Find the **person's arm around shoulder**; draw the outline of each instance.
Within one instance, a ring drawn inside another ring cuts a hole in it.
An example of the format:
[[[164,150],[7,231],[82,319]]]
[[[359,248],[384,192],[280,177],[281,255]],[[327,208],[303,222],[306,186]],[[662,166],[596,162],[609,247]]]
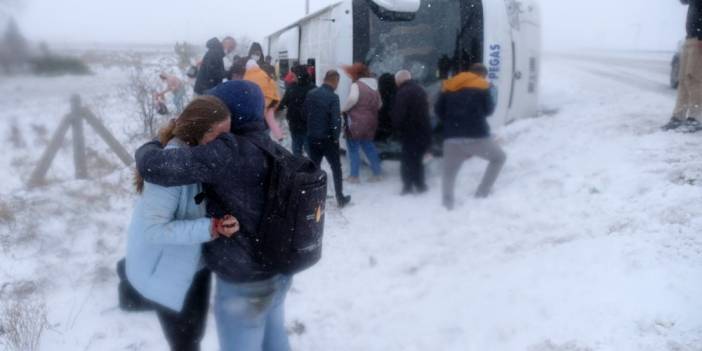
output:
[[[164,186],[175,186],[199,183],[216,183],[227,170],[234,161],[234,150],[239,146],[233,135],[225,133],[209,144],[192,147],[168,149],[162,149],[158,140],[147,143],[138,149],[135,156],[137,169],[142,177],[148,182]]]

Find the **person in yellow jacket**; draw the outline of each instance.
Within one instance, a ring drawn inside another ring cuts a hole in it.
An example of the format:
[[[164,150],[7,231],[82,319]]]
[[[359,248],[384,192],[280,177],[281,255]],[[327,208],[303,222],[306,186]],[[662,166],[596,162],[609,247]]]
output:
[[[271,132],[273,138],[278,141],[282,141],[284,134],[275,117],[275,111],[281,99],[279,95],[278,88],[274,80],[253,60],[249,60],[246,65],[246,72],[244,76],[244,80],[251,81],[260,87],[263,93],[265,100],[265,106],[264,113],[265,121]]]

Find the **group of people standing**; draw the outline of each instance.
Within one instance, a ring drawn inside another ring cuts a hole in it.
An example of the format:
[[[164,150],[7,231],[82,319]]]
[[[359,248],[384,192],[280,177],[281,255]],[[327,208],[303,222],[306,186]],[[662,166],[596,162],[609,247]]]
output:
[[[339,84],[340,74],[335,70],[327,71],[321,87],[315,88],[304,66],[292,67],[297,79],[287,89],[279,109],[287,109],[287,117],[293,140],[293,152],[297,155],[302,155],[304,150],[315,163],[319,164],[325,158],[332,169],[338,206],[344,207],[351,198],[343,193],[343,180],[340,156],[340,136],[345,135],[351,174],[345,179],[351,183],[359,183],[360,151],[364,152],[373,174],[367,181],[376,182],[382,179],[383,172],[379,155],[374,143],[377,134],[383,107],[390,116],[393,130],[402,144],[401,171],[403,186],[401,195],[425,193],[428,189],[425,177],[424,158],[429,151],[433,140],[429,98],[425,90],[406,69],[395,73],[393,85],[396,91],[392,99],[384,99],[379,89],[379,84],[365,64],[357,63],[345,68],[345,72],[352,80],[349,96],[342,108],[335,92]],[[444,154],[443,185],[443,204],[448,210],[455,206],[454,191],[457,173],[465,160],[473,156],[480,157],[490,162],[475,197],[488,196],[506,160],[506,155],[491,135],[487,119],[494,112],[496,101],[495,88],[486,80],[487,71],[482,64],[466,64],[462,71],[451,79],[445,81],[434,110],[443,125],[443,150]]]
[[[381,93],[378,82],[367,66],[359,63],[343,68],[352,81],[349,95],[343,107],[336,92],[342,75],[336,70],[325,71],[322,86],[316,87],[309,66],[299,65],[291,69],[293,76],[282,98],[259,45],[252,45],[249,57],[232,59],[231,67],[224,69],[224,57],[237,45],[232,40],[208,40],[208,50],[198,72],[194,99],[160,132],[159,139],[145,144],[136,151],[138,197],[128,232],[125,276],[138,293],[153,305],[171,350],[199,350],[206,323],[213,277],[215,281],[214,310],[221,351],[286,351],[290,349],[284,322],[284,303],[293,278],[261,262],[262,241],[258,234],[265,219],[266,185],[271,166],[260,144],[279,142],[283,134],[275,119],[275,111],[286,111],[294,155],[309,157],[318,167],[325,158],[332,169],[337,204],[340,209],[349,204],[352,198],[344,193],[340,141],[345,136],[351,171],[347,181],[360,183],[360,152],[364,151],[373,174],[367,181],[379,182],[383,175],[381,161],[374,143],[382,115],[386,114],[402,145],[402,195],[428,191],[423,160],[432,145],[433,133],[428,94],[406,69],[395,73],[391,82],[396,91],[392,98]],[[505,154],[493,139],[486,120],[495,108],[494,89],[487,80],[485,66],[466,64],[456,76],[445,81],[434,110],[443,123],[444,170],[443,183],[443,203],[449,210],[454,207],[454,187],[460,164],[474,155],[490,162],[476,196],[484,197],[488,195],[505,161]],[[184,87],[163,74],[169,92],[181,91]]]

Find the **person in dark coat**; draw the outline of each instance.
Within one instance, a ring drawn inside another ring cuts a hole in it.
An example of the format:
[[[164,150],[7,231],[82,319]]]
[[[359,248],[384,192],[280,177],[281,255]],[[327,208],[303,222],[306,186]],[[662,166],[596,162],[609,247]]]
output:
[[[506,154],[490,134],[490,128],[486,118],[494,112],[495,106],[493,97],[490,91],[490,84],[482,75],[482,68],[474,72],[466,61],[461,67],[462,72],[444,82],[441,93],[435,107],[435,112],[444,124],[443,134],[444,138],[443,148],[444,152],[443,201],[445,207],[450,210],[454,207],[454,192],[456,177],[464,161],[473,156],[488,160],[489,164],[475,195],[478,199],[488,196],[506,161]]]
[[[303,107],[307,93],[316,87],[312,82],[305,66],[297,65],[291,69],[295,76],[295,80],[287,89],[277,110],[287,110],[287,119],[292,139],[292,150],[294,155],[302,156],[304,146],[309,156],[309,150],[307,142],[307,124],[305,116],[303,112]]]
[[[203,95],[208,90],[213,88],[220,84],[226,76],[223,60],[225,56],[223,45],[217,38],[212,38],[205,44],[208,50],[205,55],[199,68],[194,88],[195,95]]]
[[[240,225],[240,232],[231,238],[220,238],[205,245],[203,252],[206,265],[216,274],[215,313],[222,350],[240,350],[249,349],[250,345],[276,345],[277,349],[290,349],[284,323],[284,301],[293,277],[279,274],[269,266],[261,263],[255,253],[262,251],[262,239],[259,234],[265,204],[266,180],[269,169],[267,155],[250,140],[255,139],[262,143],[273,143],[266,132],[263,119],[264,98],[260,89],[253,83],[245,81],[231,81],[221,84],[207,93],[221,99],[231,111],[231,133],[225,133],[206,145],[187,148],[163,150],[157,141],[148,143],[138,149],[136,153],[137,168],[146,181],[163,186],[176,186],[186,184],[203,183],[207,191],[207,212],[210,217],[221,218],[224,213],[235,213]],[[240,306],[233,309],[228,306]]]
[[[323,85],[310,91],[307,95],[303,107],[303,111],[307,121],[307,133],[310,155],[310,159],[319,166],[324,157],[330,165],[333,175],[337,203],[340,208],[346,206],[352,198],[343,194],[343,183],[339,142],[341,128],[340,105],[339,97],[335,92],[339,84],[340,76],[336,70],[331,70],[326,73]]]
[[[375,141],[382,142],[388,141],[394,135],[392,117],[392,110],[397,89],[396,81],[394,74],[386,73],[379,77],[378,82],[382,103],[382,107],[378,113],[378,117],[379,123],[375,138]]]
[[[431,146],[431,127],[428,98],[426,92],[417,82],[413,80],[410,71],[402,70],[396,74],[395,78],[398,89],[395,99],[392,114],[393,125],[400,138],[402,144],[401,171],[403,186],[402,194],[409,194],[416,190],[419,194],[427,191],[423,158]]]

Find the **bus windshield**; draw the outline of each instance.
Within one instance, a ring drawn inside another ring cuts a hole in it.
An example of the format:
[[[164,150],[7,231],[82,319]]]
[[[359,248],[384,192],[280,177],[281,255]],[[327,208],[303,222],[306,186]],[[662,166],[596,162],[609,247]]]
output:
[[[354,3],[354,60],[358,62],[366,62],[376,74],[393,73],[401,69],[407,69],[411,71],[415,79],[425,84],[429,84],[446,77],[456,70],[459,60],[474,62],[482,62],[483,33],[483,17],[481,0],[422,0],[420,9],[414,14],[412,19],[402,18],[394,19],[382,16],[370,8],[369,1],[357,0]]]

